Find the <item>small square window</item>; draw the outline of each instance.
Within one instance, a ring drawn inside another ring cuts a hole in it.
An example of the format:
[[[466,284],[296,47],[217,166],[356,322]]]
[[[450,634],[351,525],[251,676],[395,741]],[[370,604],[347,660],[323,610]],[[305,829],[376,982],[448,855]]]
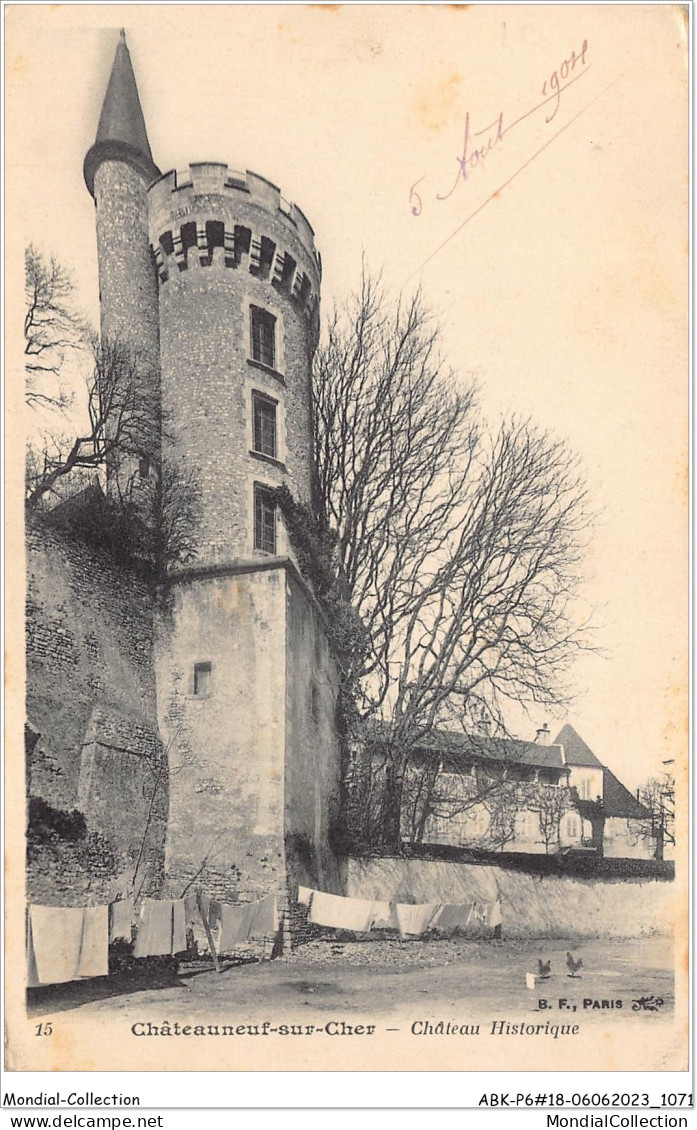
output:
[[[254,505],[254,548],[272,554],[276,554],[276,503],[270,490],[261,486],[255,486]]]
[[[250,306],[251,354],[254,360],[270,368],[275,368],[276,362],[275,334],[276,318],[271,313],[257,306]]]
[[[272,400],[257,393],[253,393],[253,451],[273,458],[277,458],[276,419],[276,405]]]
[[[193,695],[201,697],[206,697],[210,695],[211,689],[211,684],[212,666],[211,662],[203,662],[194,664],[193,681]]]

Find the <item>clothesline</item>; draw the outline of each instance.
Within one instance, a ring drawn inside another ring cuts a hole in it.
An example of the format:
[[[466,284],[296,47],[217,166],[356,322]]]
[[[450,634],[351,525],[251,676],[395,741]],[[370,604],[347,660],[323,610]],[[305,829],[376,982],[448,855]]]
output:
[[[108,906],[100,906],[85,908],[59,908],[33,905],[29,908],[27,931],[28,987],[34,987],[40,984],[59,983],[108,974]]]
[[[437,903],[411,904],[380,900],[369,900],[335,895],[300,886],[298,890],[298,904],[308,906],[308,921],[313,924],[329,928],[349,930],[358,933],[366,933],[374,929],[394,929],[399,931],[401,937],[420,937],[431,928],[443,933],[466,929],[475,923],[494,929],[502,925],[501,900],[497,899],[494,903],[473,902],[462,904],[441,904]]]
[[[80,908],[52,907],[30,904],[27,916],[27,983],[29,987],[66,982],[91,977],[107,976],[109,972],[109,944],[122,940],[132,942],[134,919],[134,899],[126,898],[107,905]],[[245,941],[275,935],[280,924],[275,893],[254,902],[243,904],[224,904],[202,893],[185,899],[144,899],[139,913],[133,954],[135,958],[174,955],[187,951],[187,924],[200,914],[205,926],[217,968],[217,953],[228,953]],[[217,945],[211,935],[217,928]]]
[[[109,944],[120,940],[133,941],[134,899],[129,898],[96,907],[70,908],[29,905],[27,920],[27,966],[29,987],[103,976],[109,973]],[[141,905],[133,954],[135,958],[172,955],[187,951],[187,925],[200,913],[217,969],[217,953],[229,953],[245,942],[276,935],[280,924],[276,893],[250,903],[225,904],[200,892],[182,899],[144,899]],[[357,899],[299,887],[298,903],[308,906],[308,920],[315,925],[365,934],[374,929],[396,929],[402,938],[419,937],[431,929],[446,933],[478,927],[501,928],[501,901],[458,904],[409,904],[393,901]]]

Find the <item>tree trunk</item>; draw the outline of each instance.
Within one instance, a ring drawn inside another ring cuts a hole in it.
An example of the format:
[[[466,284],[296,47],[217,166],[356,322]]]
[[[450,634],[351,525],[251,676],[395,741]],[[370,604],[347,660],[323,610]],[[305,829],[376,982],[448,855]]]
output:
[[[70,473],[78,464],[79,449],[82,441],[76,440],[64,462],[55,467],[52,471],[44,474],[28,496],[28,505],[33,506],[54,486],[58,479]]]
[[[664,858],[664,828],[660,824],[657,830],[656,840],[655,859],[661,862]]]
[[[404,774],[402,767],[391,763],[385,770],[385,783],[381,807],[381,825],[378,832],[381,845],[397,853],[401,850],[401,815]]]
[[[415,828],[412,842],[420,844],[424,842],[425,829],[430,813],[430,809],[427,802],[423,802]]]

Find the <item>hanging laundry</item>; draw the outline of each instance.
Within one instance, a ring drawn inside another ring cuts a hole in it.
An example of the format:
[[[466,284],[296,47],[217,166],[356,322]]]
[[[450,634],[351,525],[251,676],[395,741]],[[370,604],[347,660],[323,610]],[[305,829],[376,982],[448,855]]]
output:
[[[275,893],[267,896],[252,905],[255,909],[250,928],[249,936],[260,937],[275,935],[278,929],[278,922],[277,899]]]
[[[28,981],[29,985],[63,983],[77,979],[108,975],[108,907],[72,908],[33,906],[29,907],[27,947],[28,969]]]
[[[309,919],[311,923],[322,926],[359,932],[368,932],[373,924],[375,901],[356,899],[315,891],[312,898]]]
[[[30,910],[31,933],[36,970],[39,983],[44,984],[62,983],[76,979],[81,949],[84,913],[82,908],[68,908],[31,905]]]
[[[184,900],[175,900],[172,904],[172,936],[171,953],[176,954],[187,950],[186,927],[186,916]]]
[[[474,907],[474,903],[464,904],[444,904],[434,918],[431,925],[443,933],[466,929],[471,919]]]
[[[485,925],[487,923],[489,912],[489,904],[478,902],[473,903],[472,919],[471,920],[473,924]]]
[[[110,926],[109,931],[109,941],[125,940],[130,942],[132,938],[132,927],[134,912],[134,899],[130,897],[113,903],[109,907]]]
[[[208,910],[208,917],[209,927],[212,931],[220,924],[222,913],[222,904],[217,900],[210,898]]]
[[[373,903],[373,920],[370,928],[381,929],[398,929],[395,908],[395,904],[385,901],[377,901]]]
[[[256,911],[256,903],[248,903],[246,904],[220,904],[220,929],[218,937],[217,947],[219,952],[230,952],[239,944],[248,940]]]
[[[278,926],[277,900],[275,894],[271,894],[252,903],[238,904],[220,904],[220,930],[218,940],[218,948],[220,952],[228,952],[234,949],[236,945],[255,937],[273,936],[277,932]]]
[[[141,910],[141,918],[133,955],[137,958],[160,955],[168,955],[172,953],[173,929],[173,900],[158,900],[145,898]]]
[[[209,917],[211,898],[203,892],[191,892],[186,895],[184,900],[186,921],[200,921],[201,911],[208,920]]]
[[[395,907],[398,926],[401,936],[419,936],[427,930],[436,914],[440,908],[440,904],[399,904]]]
[[[30,908],[27,908],[26,925],[27,947],[27,988],[36,987],[40,985],[33,942],[32,931]]]
[[[502,909],[500,900],[497,900],[488,907],[487,924],[490,928],[500,927],[502,924]]]
[[[77,978],[107,976],[109,972],[108,947],[109,935],[109,909],[107,905],[85,908],[83,912],[83,924],[80,953],[77,970]]]
[[[297,903],[301,905],[309,906],[313,893],[313,889],[301,886],[298,889]]]

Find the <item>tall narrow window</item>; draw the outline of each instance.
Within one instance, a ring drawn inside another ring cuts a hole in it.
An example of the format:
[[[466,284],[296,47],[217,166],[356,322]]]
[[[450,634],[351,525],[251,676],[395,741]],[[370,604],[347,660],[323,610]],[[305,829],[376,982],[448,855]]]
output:
[[[253,396],[253,451],[276,459],[277,455],[276,406],[276,402],[254,391]]]
[[[273,369],[276,365],[275,331],[276,323],[276,318],[267,311],[259,307],[251,306],[250,311],[251,346],[252,359]]]
[[[269,553],[276,554],[276,505],[272,494],[268,489],[260,486],[255,486],[254,503],[254,548]]]
[[[568,813],[566,816],[566,834],[569,839],[581,839],[581,827],[579,818],[576,814]]]
[[[206,697],[210,695],[212,666],[211,662],[203,662],[194,664],[193,679],[193,692],[195,696]]]

